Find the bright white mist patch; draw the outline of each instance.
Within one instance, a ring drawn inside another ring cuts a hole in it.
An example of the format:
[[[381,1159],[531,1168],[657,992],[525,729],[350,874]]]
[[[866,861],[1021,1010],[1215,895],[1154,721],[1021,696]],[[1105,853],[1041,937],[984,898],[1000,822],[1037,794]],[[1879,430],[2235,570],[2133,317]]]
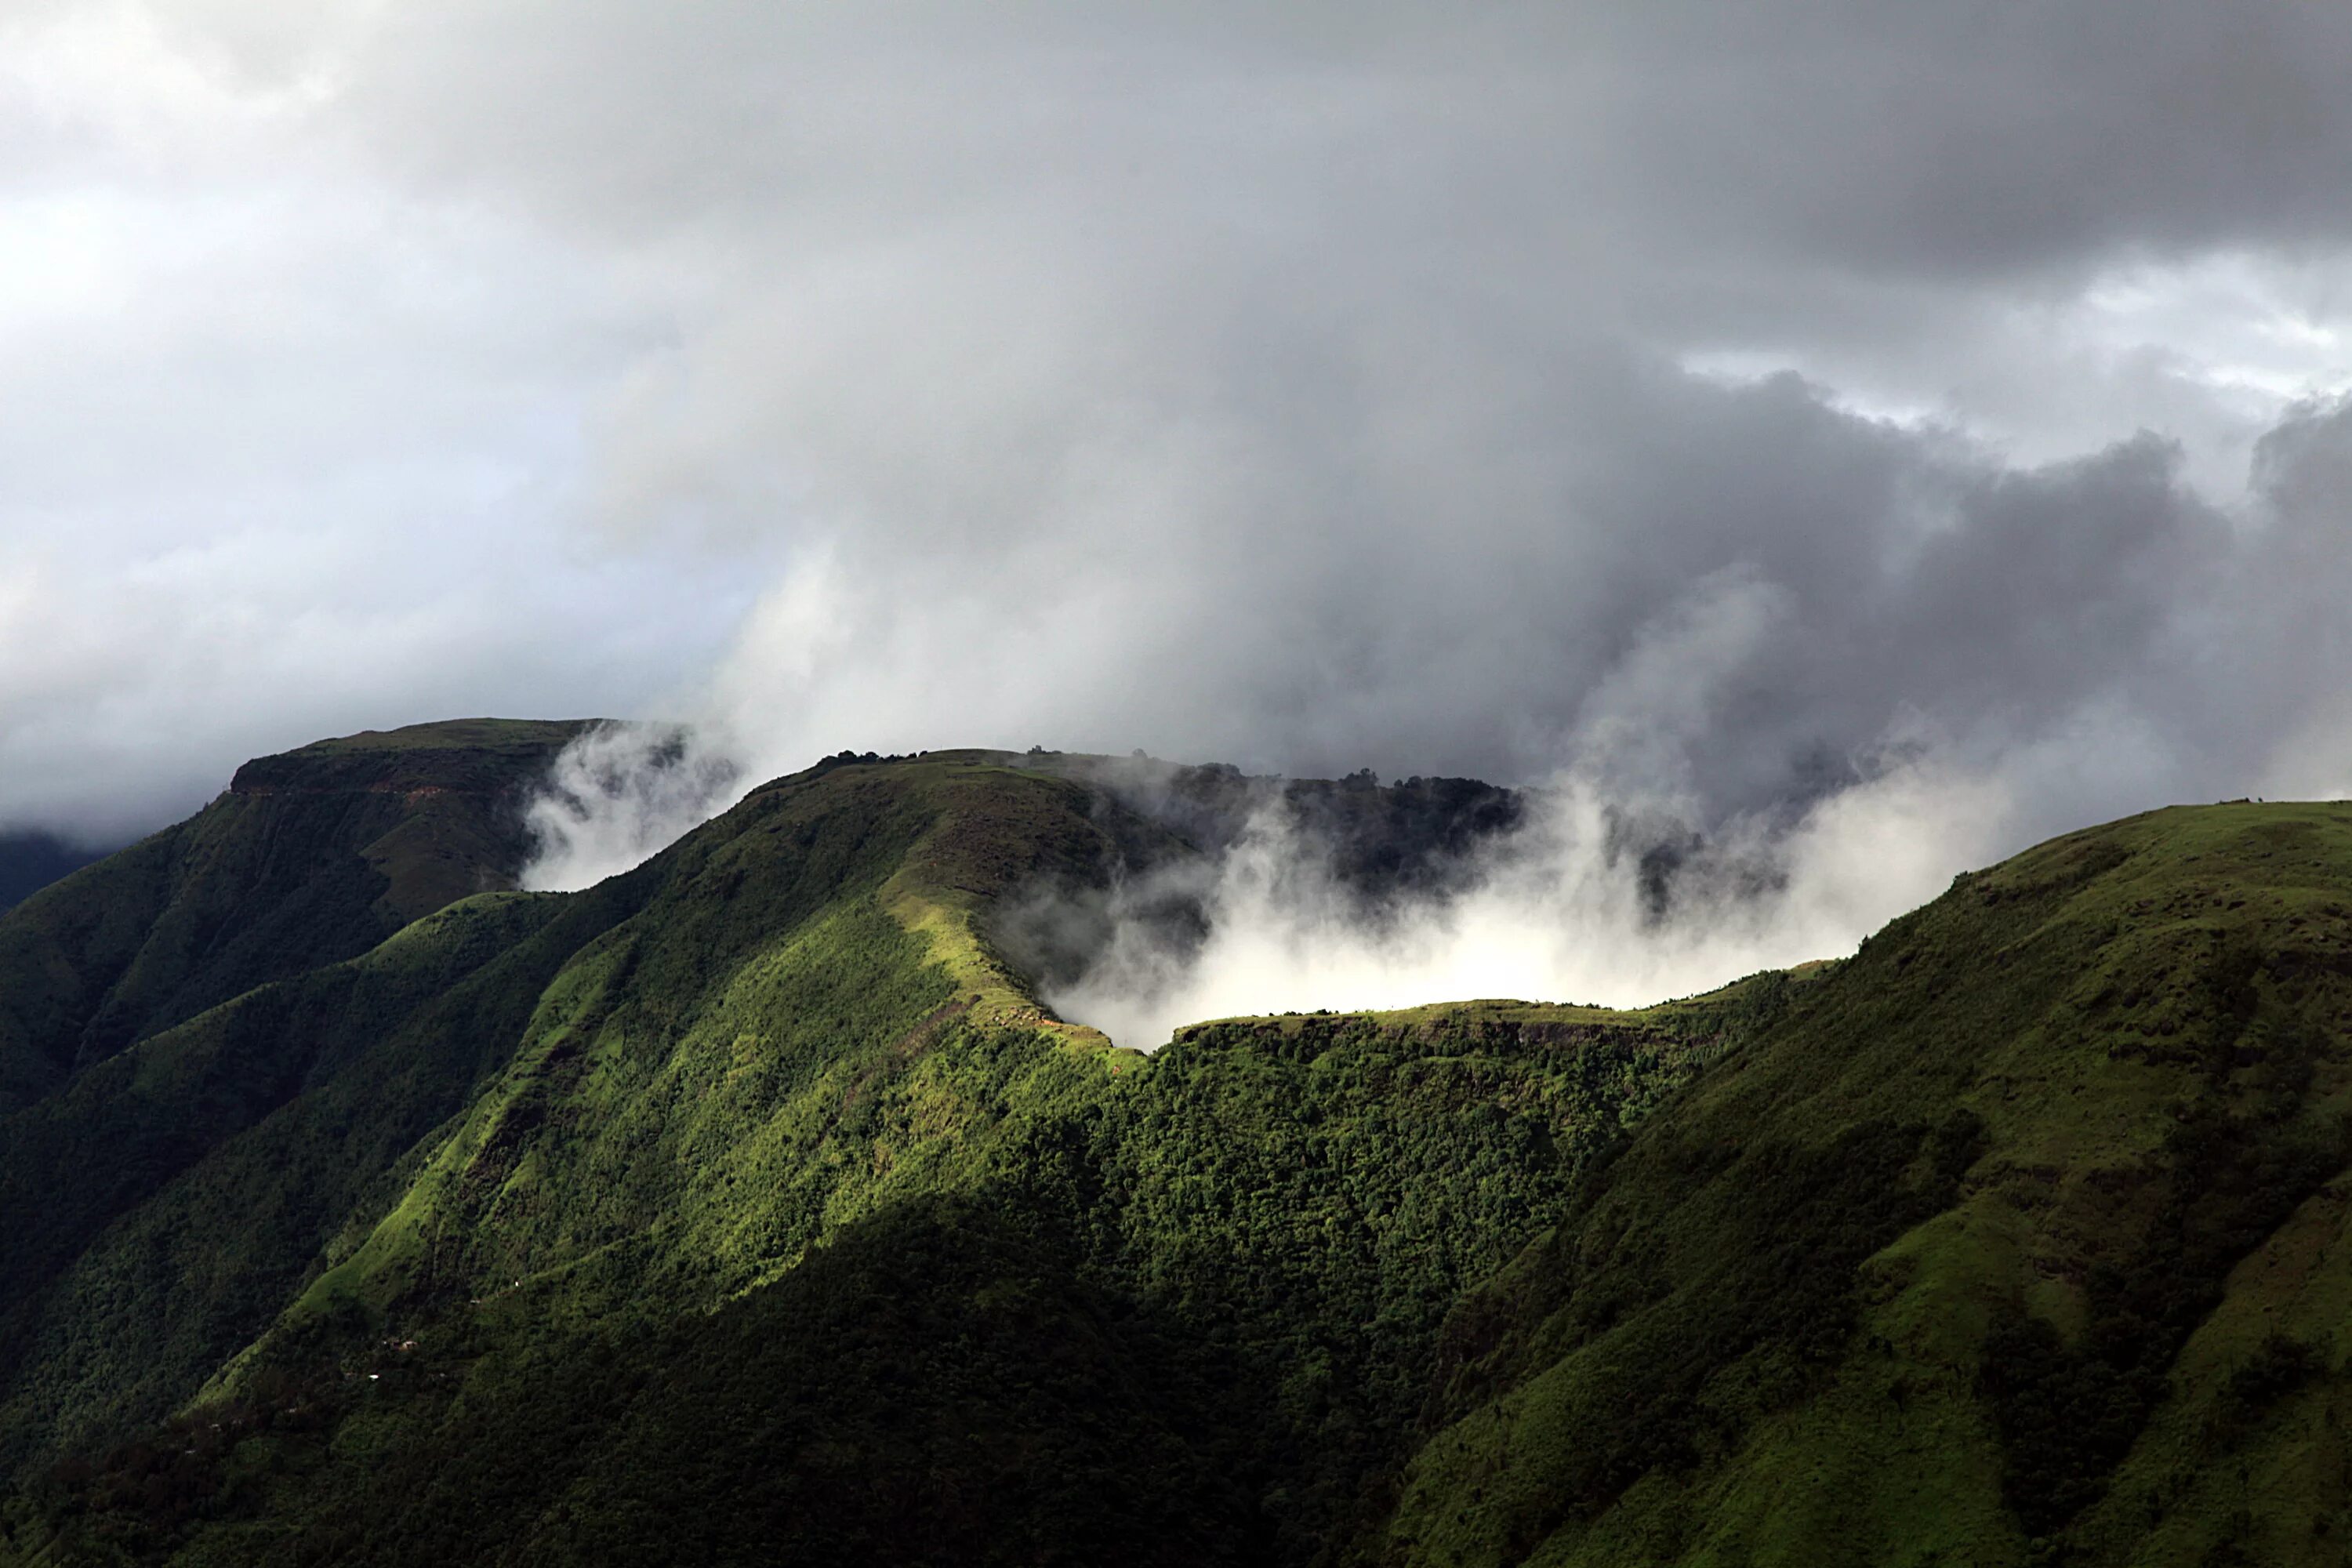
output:
[[[1223,862],[1205,900],[1210,935],[1190,953],[1171,947],[1142,921],[1121,921],[1107,952],[1078,981],[1046,996],[1064,1016],[1098,1027],[1120,1044],[1155,1049],[1187,1022],[1286,1011],[1382,1009],[1493,996],[1635,1006],[1710,989],[1750,973],[1849,952],[1873,929],[1937,893],[1956,871],[1986,860],[2001,842],[2010,812],[2006,793],[1988,783],[1906,768],[1820,802],[1790,829],[1735,823],[1679,872],[1663,914],[1645,901],[1638,855],[1612,851],[1611,803],[1575,781],[1544,793],[1536,820],[1489,853],[1470,892],[1369,911],[1273,814],[1261,816]]]
[[[521,875],[522,886],[532,890],[574,891],[635,867],[740,797],[737,764],[702,743],[693,731],[676,725],[615,724],[597,727],[569,744],[558,756],[545,785],[525,809],[539,851]]]
[[[1116,910],[1110,942],[1075,984],[1046,988],[1044,999],[1065,1017],[1098,1028],[1122,1045],[1155,1049],[1183,1025],[1220,1017],[1320,1009],[1372,1011],[1488,996],[1635,1006],[1706,991],[1751,973],[1850,952],[1864,935],[1940,891],[1951,876],[2013,848],[2018,819],[2016,791],[1997,774],[1963,773],[1916,759],[1816,802],[1793,822],[1756,817],[1723,823],[1676,869],[1663,910],[1643,885],[1641,836],[1626,837],[1623,823],[1686,821],[1684,801],[1629,800],[1625,789],[1578,773],[1534,793],[1528,823],[1482,853],[1467,891],[1370,904],[1334,876],[1318,846],[1297,834],[1278,806],[1264,810],[1213,867],[1190,861],[1158,875],[1196,898],[1210,929],[1197,946],[1171,942],[1167,926]],[[735,762],[717,732],[668,725],[611,725],[588,732],[564,750],[527,814],[541,848],[522,880],[532,890],[576,890],[636,866],[731,805],[760,774]],[[1131,890],[1139,911],[1167,889],[1147,877]]]

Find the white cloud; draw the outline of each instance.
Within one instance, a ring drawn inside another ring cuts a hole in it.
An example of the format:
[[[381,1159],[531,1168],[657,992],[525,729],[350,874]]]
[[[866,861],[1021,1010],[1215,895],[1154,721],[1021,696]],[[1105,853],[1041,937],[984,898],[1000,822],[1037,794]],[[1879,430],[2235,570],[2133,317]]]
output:
[[[1275,807],[1262,814],[1208,878],[1202,901],[1210,933],[1196,948],[1171,948],[1144,921],[1119,921],[1103,956],[1076,981],[1048,994],[1064,1016],[1100,1027],[1121,1044],[1153,1049],[1187,1022],[1268,1012],[1401,1008],[1436,1000],[1491,997],[1638,1006],[1712,988],[1744,974],[1847,953],[1876,926],[1942,890],[1956,868],[1981,863],[2014,827],[2000,784],[1906,765],[1817,804],[1790,829],[1751,819],[1725,824],[1701,862],[1681,868],[1663,916],[1652,909],[1621,826],[1631,803],[1571,777],[1535,795],[1529,825],[1486,850],[1480,879],[1467,890],[1369,911]]]

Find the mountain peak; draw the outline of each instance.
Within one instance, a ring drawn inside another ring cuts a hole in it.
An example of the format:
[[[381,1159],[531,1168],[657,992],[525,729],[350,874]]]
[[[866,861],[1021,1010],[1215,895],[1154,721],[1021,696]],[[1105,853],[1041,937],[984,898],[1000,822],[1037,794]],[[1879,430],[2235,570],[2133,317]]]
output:
[[[193,816],[44,889],[0,917],[0,1110],[51,1091],[76,1070],[259,984],[356,956],[407,923],[475,893],[513,888],[533,847],[521,805],[565,744],[595,721],[468,719],[325,740],[245,763],[226,794]]]
[[[251,760],[236,771],[229,790],[234,795],[258,795],[289,792],[368,791],[398,794],[426,791],[495,795],[542,774],[564,746],[604,720],[545,721],[474,718],[418,724],[320,740],[292,750]]]

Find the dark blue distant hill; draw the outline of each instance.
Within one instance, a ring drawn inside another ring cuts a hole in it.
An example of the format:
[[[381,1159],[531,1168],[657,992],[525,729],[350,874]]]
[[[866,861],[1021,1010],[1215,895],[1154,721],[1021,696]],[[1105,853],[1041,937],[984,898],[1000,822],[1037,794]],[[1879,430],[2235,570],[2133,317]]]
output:
[[[43,832],[8,832],[0,834],[0,910],[11,908],[27,897],[74,870],[100,858],[104,851],[78,847]]]

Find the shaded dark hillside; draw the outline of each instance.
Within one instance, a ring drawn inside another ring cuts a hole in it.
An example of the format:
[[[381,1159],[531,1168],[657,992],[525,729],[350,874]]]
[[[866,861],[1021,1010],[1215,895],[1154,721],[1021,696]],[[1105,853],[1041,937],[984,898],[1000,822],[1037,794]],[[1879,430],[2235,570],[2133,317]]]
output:
[[[521,795],[584,723],[463,720],[331,741],[246,764],[228,791],[196,816],[71,874],[0,916],[0,1113],[30,1103],[125,1047],[268,981],[361,954],[408,921],[473,892],[511,887],[530,848],[519,808]]]
[[[0,1272],[0,1464],[13,1464],[54,1444],[90,1441],[169,1412],[268,1323],[314,1269],[320,1250],[425,1133],[462,1109],[513,1047],[540,987],[578,948],[641,901],[642,888],[623,882],[571,901],[516,894],[483,896],[424,921],[363,957],[262,987],[89,1068],[59,1092],[0,1122],[0,1223],[7,1226],[9,1268]]]

